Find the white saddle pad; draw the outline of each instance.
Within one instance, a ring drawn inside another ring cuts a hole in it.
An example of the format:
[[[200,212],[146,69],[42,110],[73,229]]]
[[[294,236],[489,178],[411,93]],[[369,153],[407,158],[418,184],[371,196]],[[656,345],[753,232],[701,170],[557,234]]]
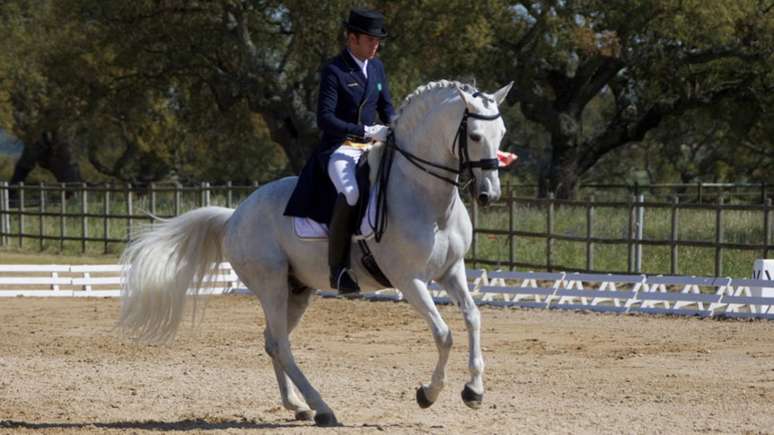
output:
[[[327,239],[328,235],[328,230],[327,225],[318,222],[310,218],[292,217],[295,234],[300,238],[312,240]],[[367,210],[360,224],[360,233],[355,237],[367,239],[373,236],[373,230],[372,226],[376,221],[376,211],[375,200],[377,195],[378,189],[373,187],[369,195],[369,201]]]

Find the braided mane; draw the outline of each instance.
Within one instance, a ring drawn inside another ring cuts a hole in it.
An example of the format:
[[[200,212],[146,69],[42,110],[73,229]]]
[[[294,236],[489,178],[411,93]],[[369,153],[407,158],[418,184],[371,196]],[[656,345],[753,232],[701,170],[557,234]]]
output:
[[[441,80],[419,86],[417,89],[405,97],[398,110],[397,116],[392,122],[394,128],[405,133],[414,129],[433,104],[437,104],[437,95],[447,96],[447,93],[437,92],[444,90],[454,90],[458,88],[467,93],[472,93],[477,90],[471,85],[455,81]]]

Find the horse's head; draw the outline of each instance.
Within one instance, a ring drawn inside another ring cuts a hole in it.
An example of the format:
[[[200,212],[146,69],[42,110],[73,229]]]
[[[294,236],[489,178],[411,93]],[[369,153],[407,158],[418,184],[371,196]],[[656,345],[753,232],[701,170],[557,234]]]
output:
[[[481,92],[469,93],[457,86],[457,90],[466,107],[459,129],[455,151],[459,157],[461,163],[462,177],[473,177],[469,180],[472,195],[480,205],[485,206],[500,198],[501,191],[498,170],[497,152],[506,131],[498,106],[503,102],[512,86],[512,82],[491,95]]]

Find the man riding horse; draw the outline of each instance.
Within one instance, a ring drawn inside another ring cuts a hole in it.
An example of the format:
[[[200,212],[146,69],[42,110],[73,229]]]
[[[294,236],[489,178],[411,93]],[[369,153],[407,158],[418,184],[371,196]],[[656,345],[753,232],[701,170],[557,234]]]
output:
[[[286,216],[308,217],[318,222],[328,224],[330,285],[342,294],[358,293],[360,288],[350,273],[349,264],[351,237],[359,194],[356,176],[356,168],[358,160],[367,147],[363,143],[386,140],[394,112],[383,64],[375,57],[381,41],[388,35],[384,28],[384,16],[379,12],[362,9],[352,9],[346,23],[346,49],[322,67],[317,114],[317,122],[322,134],[321,142],[301,172],[297,185],[284,212]],[[377,114],[381,123],[377,123]]]

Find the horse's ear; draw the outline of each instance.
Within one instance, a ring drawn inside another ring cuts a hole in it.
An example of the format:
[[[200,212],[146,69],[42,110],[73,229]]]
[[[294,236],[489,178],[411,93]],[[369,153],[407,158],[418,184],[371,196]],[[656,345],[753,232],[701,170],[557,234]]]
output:
[[[499,107],[502,103],[505,99],[513,85],[513,81],[512,80],[509,84],[495,92],[493,96]]]
[[[471,101],[471,95],[467,94],[460,86],[455,85],[454,87],[458,93],[468,109],[472,109],[473,105]]]

